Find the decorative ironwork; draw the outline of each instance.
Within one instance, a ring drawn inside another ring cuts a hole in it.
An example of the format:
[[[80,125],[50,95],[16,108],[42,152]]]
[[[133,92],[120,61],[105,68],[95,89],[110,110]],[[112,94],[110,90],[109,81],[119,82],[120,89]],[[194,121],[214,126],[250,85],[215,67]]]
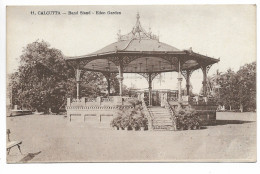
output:
[[[194,70],[182,70],[181,72],[187,82],[188,77],[189,79],[192,74]]]
[[[107,60],[113,62],[116,66],[120,66],[121,65],[124,70],[128,64],[134,60],[135,60],[141,57],[142,56],[122,56],[124,57],[118,56],[113,56],[115,57],[110,57],[106,58],[109,59]]]
[[[136,73],[144,77],[147,81],[148,83],[149,81],[149,74],[151,74],[151,81],[153,81],[153,80],[156,76],[160,74],[161,73]]]
[[[211,65],[201,66],[202,73],[204,70],[205,69],[207,75],[209,70],[213,64],[209,64]]]
[[[90,62],[97,59],[91,58],[89,58],[91,59],[85,59],[71,60],[67,61],[68,65],[72,67],[74,68],[72,69],[79,69],[77,68],[84,69],[85,66]]]
[[[152,73],[151,78],[152,80],[158,75],[162,73]]]
[[[213,64],[206,66],[206,73],[208,74],[209,69],[210,69]]]
[[[77,69],[79,66],[79,65],[78,61],[66,61],[68,65],[72,67],[73,69]]]
[[[95,98],[87,98],[86,97],[85,102],[96,102],[98,100]]]
[[[161,58],[168,61],[171,65],[178,65],[178,58],[170,56],[171,55],[164,55],[166,56],[162,56]]]
[[[101,101],[104,102],[113,102],[113,98],[111,97],[107,98],[101,98]]]
[[[114,57],[110,57],[106,58],[108,59],[108,61],[112,62],[117,66],[119,66],[121,61],[119,56],[112,56]]]
[[[94,60],[96,59],[92,58],[90,59],[80,59],[78,63],[79,65],[79,67],[83,68],[89,63]]]
[[[141,25],[140,20],[140,16],[138,12],[136,17],[137,19],[136,23],[131,32],[125,35],[121,35],[121,31],[120,29],[117,35],[118,37],[118,41],[122,41],[134,39],[138,39],[139,40],[144,39],[148,39],[159,40],[159,36],[154,35],[150,30],[150,29],[149,27],[149,32],[146,32]]]
[[[142,57],[143,56],[124,56],[122,59],[122,64],[124,69],[127,65],[130,65],[128,64],[135,60]]]

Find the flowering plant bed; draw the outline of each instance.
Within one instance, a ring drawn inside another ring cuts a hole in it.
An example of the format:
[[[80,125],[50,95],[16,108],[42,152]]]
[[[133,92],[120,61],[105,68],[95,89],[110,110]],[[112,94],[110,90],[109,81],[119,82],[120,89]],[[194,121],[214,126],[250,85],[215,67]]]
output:
[[[114,118],[111,122],[111,126],[127,130],[129,129],[136,130],[144,129],[148,129],[148,120],[143,112],[143,109],[140,102],[138,100],[132,102],[133,108],[123,108],[119,110],[118,115],[118,116]]]
[[[198,129],[199,129],[202,123],[202,119],[199,117],[199,113],[196,110],[189,108],[182,109],[182,108],[175,111],[174,115],[176,118],[177,129],[180,130]]]

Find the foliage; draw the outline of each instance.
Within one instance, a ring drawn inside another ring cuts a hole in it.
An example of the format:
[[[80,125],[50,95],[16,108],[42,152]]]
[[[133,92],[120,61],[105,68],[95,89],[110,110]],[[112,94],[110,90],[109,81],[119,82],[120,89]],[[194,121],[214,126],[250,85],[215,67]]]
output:
[[[144,110],[143,109],[139,100],[132,100],[132,105],[135,107],[131,108],[123,108],[119,110],[118,115],[118,116],[114,118],[111,122],[111,126],[114,127],[125,129],[132,128],[133,130],[137,130],[143,127],[146,129],[148,128],[148,120],[142,110]]]
[[[237,72],[235,72],[230,69],[223,73],[219,73],[215,75],[210,79],[212,79],[211,83],[215,85],[214,98],[216,98],[219,105],[223,105],[230,110],[236,110],[240,109],[241,112],[246,111],[254,111],[256,108],[256,62],[252,62],[254,63],[247,64],[241,67],[240,68]]]
[[[254,111],[256,108],[256,62],[252,62],[254,63],[243,65],[237,73],[238,83],[238,104],[241,111],[242,112],[244,111],[242,110],[250,111]]]
[[[122,117],[120,116],[118,116],[112,120],[110,124],[112,127],[118,127],[116,128],[122,127],[121,123]]]
[[[36,41],[29,44],[23,49],[23,53],[20,57],[20,66],[18,67],[18,71],[10,75],[9,84],[9,95],[11,99],[11,104],[32,110],[36,110],[40,112],[48,112],[49,108],[51,108],[52,112],[59,112],[60,109],[65,106],[66,98],[71,98],[76,96],[76,88],[75,73],[74,69],[67,64],[61,51],[54,48],[50,48],[50,46],[46,41]],[[85,72],[82,76],[82,82],[80,86],[81,90],[81,96],[88,96],[93,97],[106,95],[102,92],[106,90],[107,82],[102,74],[93,72]],[[113,75],[111,82],[111,88],[118,88],[118,81]]]
[[[182,108],[180,109],[175,110],[174,116],[176,120],[176,123],[177,129],[193,129],[198,128],[201,124],[202,121],[199,116],[198,112],[194,109],[189,108],[183,109]]]

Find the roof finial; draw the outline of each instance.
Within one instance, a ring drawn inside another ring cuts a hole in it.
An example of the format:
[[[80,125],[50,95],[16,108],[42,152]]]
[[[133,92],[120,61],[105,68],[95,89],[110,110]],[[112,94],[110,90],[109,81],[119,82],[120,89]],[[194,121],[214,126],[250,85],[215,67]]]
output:
[[[139,13],[138,11],[136,17],[139,22],[140,17]]]

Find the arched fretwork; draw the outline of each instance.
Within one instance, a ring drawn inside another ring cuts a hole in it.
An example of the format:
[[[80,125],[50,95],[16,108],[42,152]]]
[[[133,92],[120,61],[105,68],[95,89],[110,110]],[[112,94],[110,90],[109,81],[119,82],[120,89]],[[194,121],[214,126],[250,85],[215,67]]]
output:
[[[203,73],[203,83],[202,81],[203,87],[203,96],[206,97],[207,95],[207,76],[208,72],[212,65],[212,64],[208,65],[203,65],[202,64],[201,69]]]
[[[148,82],[149,82],[149,78],[150,78],[152,82],[153,80],[156,76],[160,74],[161,73],[155,73],[149,72],[151,73],[147,72],[149,73],[136,73],[144,77],[147,81]]]
[[[186,81],[186,85],[187,95],[191,95],[189,94],[190,86],[190,80],[191,74],[192,74],[194,70],[182,70],[182,72],[181,72],[184,77]]]

